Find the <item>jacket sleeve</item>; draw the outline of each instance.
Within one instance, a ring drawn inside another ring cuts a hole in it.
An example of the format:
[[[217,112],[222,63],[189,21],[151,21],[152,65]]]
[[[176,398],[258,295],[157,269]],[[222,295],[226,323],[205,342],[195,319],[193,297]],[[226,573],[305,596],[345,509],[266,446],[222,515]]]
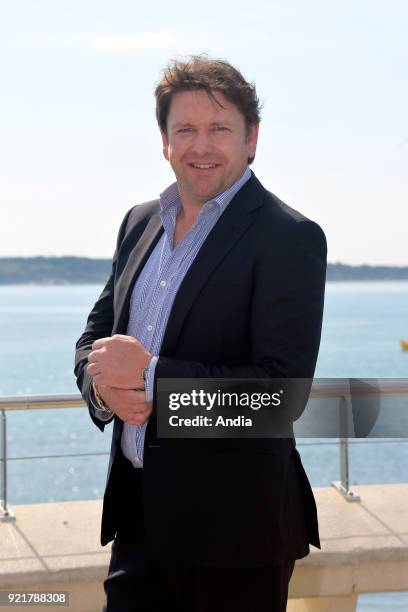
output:
[[[211,364],[160,356],[156,364],[155,379],[155,389],[159,378],[282,378],[312,379],[314,373],[320,342],[323,313],[327,249],[326,238],[320,226],[312,221],[306,220],[294,225],[278,254],[270,244],[265,244],[256,266],[250,318],[251,346],[246,364],[237,366]],[[300,413],[293,416],[298,419]]]
[[[88,317],[85,330],[76,343],[75,364],[74,372],[75,372],[77,385],[85,402],[88,407],[91,418],[97,427],[103,432],[105,425],[113,420],[114,414],[108,421],[102,421],[97,418],[91,396],[90,385],[91,387],[91,378],[86,370],[87,358],[94,341],[100,338],[111,336],[114,320],[113,300],[114,294],[114,280],[119,250],[126,231],[127,224],[131,209],[128,212],[123,220],[119,230],[116,247],[112,262],[111,273],[103,290]]]

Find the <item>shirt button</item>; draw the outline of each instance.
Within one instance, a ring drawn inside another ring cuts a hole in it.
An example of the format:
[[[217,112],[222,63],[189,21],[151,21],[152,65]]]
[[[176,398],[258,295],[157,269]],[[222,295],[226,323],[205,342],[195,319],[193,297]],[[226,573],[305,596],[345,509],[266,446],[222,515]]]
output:
[[[153,329],[153,325],[149,324],[147,327],[148,332],[149,331],[152,331]]]
[[[163,287],[165,287],[167,283],[166,282],[165,280],[161,280],[160,282],[160,286]]]

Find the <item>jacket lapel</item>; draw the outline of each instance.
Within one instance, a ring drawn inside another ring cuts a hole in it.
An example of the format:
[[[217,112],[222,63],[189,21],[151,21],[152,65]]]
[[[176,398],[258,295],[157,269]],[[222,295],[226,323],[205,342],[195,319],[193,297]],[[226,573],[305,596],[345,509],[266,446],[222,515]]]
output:
[[[115,287],[114,308],[116,321],[112,333],[126,333],[129,316],[129,308],[131,295],[135,282],[148,258],[159,240],[163,232],[162,222],[159,213],[155,213],[150,218],[141,236],[135,245],[128,258],[120,280]]]
[[[261,206],[265,190],[253,174],[251,178],[233,198],[208,236],[186,274],[181,284],[174,301],[167,324],[160,352],[162,356],[172,356],[177,346],[178,338],[184,322],[193,304],[207,280],[222,260],[252,224],[254,220],[254,215],[249,213]]]

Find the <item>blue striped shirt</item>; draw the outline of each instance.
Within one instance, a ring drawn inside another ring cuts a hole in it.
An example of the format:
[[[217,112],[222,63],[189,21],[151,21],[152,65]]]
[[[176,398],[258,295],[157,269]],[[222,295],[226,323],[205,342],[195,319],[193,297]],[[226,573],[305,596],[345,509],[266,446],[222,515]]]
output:
[[[181,207],[181,203],[177,183],[170,185],[160,196],[160,214],[164,230],[161,237],[142,270],[135,284],[131,298],[127,334],[136,338],[154,355],[149,366],[146,388],[146,398],[149,402],[153,397],[154,372],[170,312],[176,295],[185,275],[210,232],[234,196],[251,177],[251,172],[248,166],[243,175],[228,189],[203,205],[193,225],[173,249],[173,240],[177,215]],[[123,453],[135,467],[142,467],[145,432],[148,422],[142,425],[132,425],[124,423],[121,444]]]

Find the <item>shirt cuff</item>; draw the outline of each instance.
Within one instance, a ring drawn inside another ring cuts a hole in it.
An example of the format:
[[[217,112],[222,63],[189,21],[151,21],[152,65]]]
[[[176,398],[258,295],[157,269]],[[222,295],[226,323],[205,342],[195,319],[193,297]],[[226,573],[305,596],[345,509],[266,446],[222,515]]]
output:
[[[102,409],[98,404],[93,390],[92,381],[91,381],[89,389],[89,399],[91,404],[94,409],[95,416],[100,420],[103,421],[107,421],[111,418],[114,413],[113,411],[107,412],[108,411]]]
[[[158,356],[153,356],[149,364],[147,372],[145,389],[146,397],[146,401],[152,401],[154,392],[154,378],[156,366],[158,360]]]

